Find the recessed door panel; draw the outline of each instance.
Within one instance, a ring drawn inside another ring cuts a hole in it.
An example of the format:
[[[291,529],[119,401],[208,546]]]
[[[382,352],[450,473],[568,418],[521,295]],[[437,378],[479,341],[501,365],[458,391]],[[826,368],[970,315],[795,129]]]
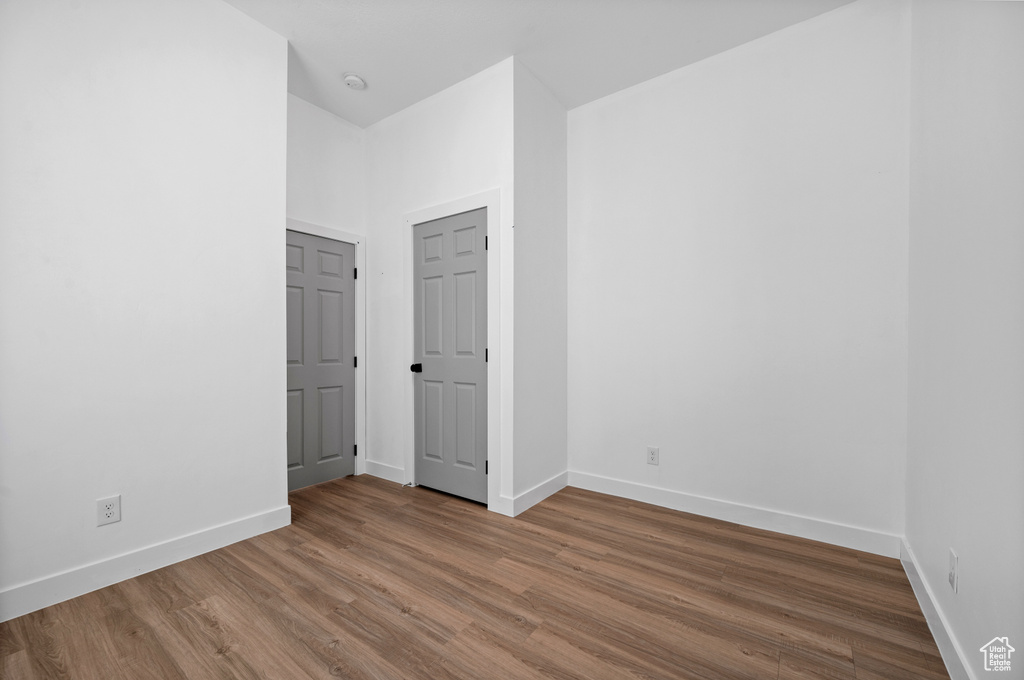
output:
[[[287,331],[287,364],[292,365],[301,365],[303,361],[303,345],[304,341],[303,334],[304,329],[303,320],[304,291],[302,287],[296,286],[288,286],[286,295],[287,319],[286,323]]]
[[[345,351],[344,342],[344,296],[341,292],[319,290],[320,346],[320,363],[337,363],[341,361]]]
[[[482,502],[487,502],[486,397],[487,372],[486,357],[486,304],[487,254],[483,244],[486,231],[486,210],[482,209],[416,225],[413,229],[415,300],[415,363],[421,363],[422,372],[413,376],[416,383],[416,483]]]
[[[288,485],[291,490],[354,473],[355,415],[354,382],[355,378],[354,245],[288,230],[286,249],[287,304]]]
[[[322,251],[318,251],[319,261],[319,272],[322,276],[341,277],[344,266],[344,259],[341,255],[334,253]]]
[[[444,307],[443,300],[443,277],[430,277],[422,280],[422,329],[421,333],[422,341],[422,351],[425,355],[436,356],[443,356],[443,334],[444,322],[442,316]]]
[[[477,309],[476,291],[477,287],[477,271],[456,273],[453,278],[455,294],[454,308],[455,350],[456,355],[473,357],[477,346],[475,317]]]
[[[443,461],[444,451],[444,383],[439,381],[422,381],[422,399],[424,406],[424,422],[422,430],[424,439],[423,444],[423,456],[439,461]]]
[[[338,386],[318,388],[319,396],[319,408],[320,444],[318,462],[330,460],[341,456],[343,443],[343,419],[342,415],[344,398],[342,387]]]
[[[442,258],[443,239],[441,234],[434,234],[423,238],[423,251],[422,258],[423,262],[431,262],[440,261]]]
[[[289,469],[301,467],[303,463],[303,420],[304,416],[303,401],[303,390],[288,390],[287,395],[287,465]]]
[[[476,253],[476,237],[477,229],[475,226],[454,231],[454,248],[456,256],[472,255]]]
[[[465,383],[454,383],[455,397],[455,464],[462,467],[475,469],[477,464],[476,427],[477,422],[476,405],[476,385]]]
[[[286,244],[286,270],[303,272],[303,253],[304,249],[298,245]]]

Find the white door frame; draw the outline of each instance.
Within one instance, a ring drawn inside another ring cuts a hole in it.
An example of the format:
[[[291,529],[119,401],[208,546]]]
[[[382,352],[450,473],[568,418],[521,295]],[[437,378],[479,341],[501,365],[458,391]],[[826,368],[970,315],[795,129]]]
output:
[[[408,213],[404,220],[406,235],[403,241],[405,273],[407,279],[405,316],[408,332],[409,364],[415,363],[414,307],[415,287],[413,272],[413,225],[481,208],[487,208],[488,259],[487,264],[487,345],[488,351],[487,380],[488,509],[509,516],[513,516],[512,487],[512,340],[512,313],[513,309],[512,264],[513,241],[511,223],[503,228],[499,188]],[[415,392],[413,374],[409,372],[404,391],[406,416],[403,420],[405,451],[405,483],[415,485]]]
[[[355,475],[365,474],[367,450],[365,446],[366,414],[366,396],[365,373],[366,360],[365,341],[365,285],[366,277],[364,273],[354,281],[355,287],[355,354],[357,361],[354,390],[355,400],[355,442],[358,454],[355,459]],[[358,272],[365,272],[365,236],[332,228],[287,218],[286,229],[351,244],[355,247],[355,261]]]

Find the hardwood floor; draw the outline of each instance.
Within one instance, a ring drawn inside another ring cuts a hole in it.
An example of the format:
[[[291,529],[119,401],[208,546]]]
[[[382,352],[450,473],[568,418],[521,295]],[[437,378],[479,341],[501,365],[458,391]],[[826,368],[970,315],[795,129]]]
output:
[[[45,678],[125,679],[214,678],[662,678],[703,679],[879,678],[949,678],[898,561],[567,487],[514,520],[486,511],[483,507],[422,488],[406,488],[364,475],[292,493],[293,525],[0,624],[0,676],[6,680]]]

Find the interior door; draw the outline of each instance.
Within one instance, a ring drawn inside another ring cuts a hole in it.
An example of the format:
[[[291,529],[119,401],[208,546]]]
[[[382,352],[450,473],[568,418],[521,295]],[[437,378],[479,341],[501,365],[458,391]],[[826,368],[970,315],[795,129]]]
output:
[[[355,413],[354,392],[355,364],[354,245],[287,230],[286,244],[287,292],[287,451],[288,489],[292,490],[354,473],[355,441]]]
[[[486,365],[487,305],[486,208],[414,225],[415,329],[415,459],[415,483],[481,502],[487,502],[487,369]]]

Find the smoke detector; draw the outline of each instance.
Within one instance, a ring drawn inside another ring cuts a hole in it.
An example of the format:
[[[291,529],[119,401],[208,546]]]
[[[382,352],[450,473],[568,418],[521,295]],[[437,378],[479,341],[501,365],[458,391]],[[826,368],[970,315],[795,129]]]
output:
[[[354,90],[361,90],[365,89],[366,85],[365,81],[359,76],[353,73],[345,73],[343,76],[343,80],[346,86]]]

